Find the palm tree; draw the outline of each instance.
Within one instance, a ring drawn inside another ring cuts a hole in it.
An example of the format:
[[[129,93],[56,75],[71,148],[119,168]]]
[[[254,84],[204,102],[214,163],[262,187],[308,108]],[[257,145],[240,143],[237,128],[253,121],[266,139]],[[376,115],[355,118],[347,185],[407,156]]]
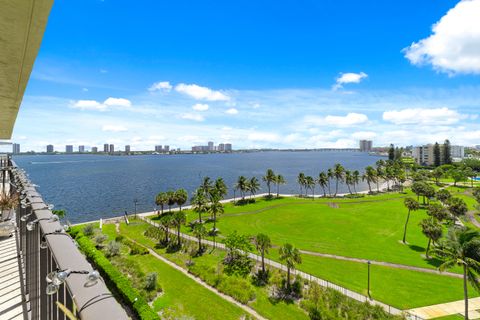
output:
[[[319,176],[317,181],[319,185],[322,189],[323,190],[324,198],[326,197],[326,188],[328,185],[328,177],[326,173],[324,172],[320,172]]]
[[[188,194],[186,190],[184,189],[180,189],[175,192],[175,199],[176,203],[179,207],[180,212],[182,209],[182,205],[183,205],[187,202],[188,198]]]
[[[200,189],[203,190],[205,196],[207,197],[209,194],[212,187],[212,182],[210,178],[210,177],[206,176],[208,177],[204,177],[202,182],[200,186]]]
[[[350,186],[351,185],[353,185],[353,179],[352,172],[350,170],[346,170],[345,173],[345,183],[347,186],[349,193],[352,194],[352,192]]]
[[[255,196],[256,192],[260,190],[260,184],[258,178],[254,177],[252,177],[249,182],[248,185],[248,190],[251,194],[251,196]]]
[[[333,169],[333,173],[336,180],[336,185],[334,197],[336,197],[336,196],[338,192],[338,188],[339,182],[344,180],[344,174],[345,170],[343,166],[340,164],[335,164],[334,168]]]
[[[171,214],[169,213],[166,214],[161,216],[160,220],[160,224],[165,233],[165,243],[168,243],[169,241],[169,228],[171,227],[173,218]]]
[[[285,263],[287,267],[287,289],[290,293],[290,272],[295,269],[296,264],[300,264],[302,261],[299,250],[289,243],[285,243],[279,250],[279,257],[281,261],[285,262]]]
[[[286,184],[286,180],[284,178],[280,173],[279,176],[278,174],[275,180],[277,187],[277,199],[279,196],[279,186],[282,185]]]
[[[266,182],[268,190],[268,195],[271,196],[271,184],[276,182],[276,176],[273,170],[272,169],[268,169],[266,172],[266,175],[262,177],[263,181]]]
[[[163,216],[164,205],[168,203],[168,198],[166,193],[165,192],[161,192],[156,196],[155,201],[156,205],[161,207],[161,213]]]
[[[442,260],[443,262],[439,267],[440,272],[458,265],[463,268],[463,283],[465,307],[465,319],[468,319],[468,290],[467,281],[478,291],[480,290],[480,284],[478,278],[480,271],[480,235],[479,231],[466,228],[461,228],[451,227],[446,237],[437,247],[432,250],[436,257]]]
[[[228,191],[228,189],[222,177],[216,179],[212,189],[216,191],[214,192],[222,199],[227,195]]]
[[[376,182],[376,170],[371,166],[367,166],[365,170],[365,172],[362,177],[362,180],[367,182],[369,189],[369,193],[372,193],[371,184]]]
[[[175,204],[176,203],[175,192],[171,190],[169,190],[168,192],[167,190],[166,196],[167,200],[167,204],[169,208],[169,212],[171,212],[171,206]]]
[[[179,248],[181,245],[180,231],[181,229],[182,224],[184,224],[186,220],[186,216],[184,212],[182,211],[177,211],[173,213],[172,218],[172,222],[173,226],[175,226],[177,230],[177,244]]]
[[[208,208],[208,202],[206,198],[202,189],[198,188],[195,192],[195,193],[191,200],[193,211],[197,212],[199,216],[199,223],[202,223],[202,213],[206,212]]]
[[[206,236],[207,232],[206,229],[203,224],[199,223],[198,223],[194,225],[193,230],[193,234],[198,240],[198,251],[199,253],[202,252],[202,244],[201,242],[203,237]]]
[[[224,212],[224,208],[222,203],[220,202],[218,198],[214,198],[208,209],[212,215],[214,224],[213,228],[213,232],[215,235],[216,231],[216,227],[217,215],[221,214]]]
[[[327,171],[328,183],[329,196],[331,197],[332,196],[331,189],[331,181],[334,177],[334,173],[333,169],[329,168]]]
[[[443,230],[441,225],[435,218],[431,217],[430,218],[424,219],[419,223],[422,229],[422,233],[429,239],[426,251],[426,258],[429,259],[429,253],[431,242],[436,243],[442,236]]]
[[[415,211],[419,209],[420,208],[420,204],[414,199],[409,197],[404,200],[404,204],[407,209],[408,209],[408,213],[404,228],[403,243],[406,243],[406,238],[407,226],[408,224],[411,211]]]
[[[272,246],[270,238],[266,235],[261,233],[256,235],[254,240],[257,251],[261,254],[262,264],[262,272],[264,276],[266,272],[264,258],[265,254],[268,253],[269,248]]]
[[[303,192],[302,192],[304,184],[305,184],[305,174],[301,172],[301,174],[300,172],[297,178],[297,181],[300,187],[300,195],[303,195]]]
[[[245,193],[247,188],[248,182],[246,177],[244,176],[239,176],[237,180],[237,182],[235,186],[235,189],[240,191],[242,199],[243,200],[245,200]]]
[[[358,170],[354,170],[352,174],[352,178],[353,186],[355,194],[357,193],[356,188],[357,184],[358,185],[360,181],[360,172]]]
[[[305,179],[305,188],[308,192],[308,189],[312,190],[312,199],[314,199],[314,191],[316,183],[315,182],[314,178],[310,176],[306,176]]]

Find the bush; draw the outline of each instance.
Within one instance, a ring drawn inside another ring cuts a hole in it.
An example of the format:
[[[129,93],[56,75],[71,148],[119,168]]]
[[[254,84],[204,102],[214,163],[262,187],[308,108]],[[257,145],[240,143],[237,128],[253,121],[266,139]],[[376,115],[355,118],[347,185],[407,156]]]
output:
[[[144,288],[149,291],[155,290],[157,286],[157,273],[155,272],[153,272],[146,275]]]
[[[218,290],[232,297],[243,304],[247,304],[250,301],[254,300],[256,296],[255,290],[251,284],[246,280],[242,278],[235,276],[227,277],[218,285]]]
[[[97,268],[104,278],[109,286],[114,289],[127,304],[130,305],[139,318],[143,320],[158,320],[160,319],[157,313],[153,311],[146,301],[137,290],[135,290],[129,280],[115,267],[111,263],[103,254],[103,253],[96,249],[89,239],[80,234],[77,240],[80,247],[89,260],[93,261]]]
[[[83,229],[83,233],[85,236],[90,237],[94,234],[94,225],[92,224],[87,224]]]
[[[145,230],[144,234],[146,237],[159,241],[162,239],[164,233],[163,232],[160,228],[152,226],[150,226]]]
[[[149,250],[144,247],[130,240],[126,239],[124,239],[123,242],[126,246],[128,246],[130,250],[129,254],[132,255],[142,255],[149,254]]]
[[[115,241],[120,242],[122,242],[124,240],[124,236],[122,235],[118,235],[115,237]]]
[[[97,247],[100,247],[107,238],[104,234],[98,234],[95,238],[95,242]]]
[[[119,243],[115,241],[110,241],[112,242],[109,242],[105,249],[105,255],[108,257],[112,257],[120,254],[120,247]]]

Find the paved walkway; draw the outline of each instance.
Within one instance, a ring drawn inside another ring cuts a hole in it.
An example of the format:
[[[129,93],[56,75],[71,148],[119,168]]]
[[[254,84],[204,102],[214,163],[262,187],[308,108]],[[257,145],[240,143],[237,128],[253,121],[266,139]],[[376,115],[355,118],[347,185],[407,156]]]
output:
[[[420,317],[424,319],[430,319],[448,316],[458,314],[464,316],[464,308],[465,310],[464,300],[457,301],[429,306],[412,309],[408,310],[411,315]],[[480,319],[480,312],[477,310],[480,310],[480,297],[469,299],[469,319]]]
[[[370,299],[367,297],[358,293],[332,283],[301,271],[293,270],[292,273],[306,280],[318,283],[320,286],[333,289],[351,298],[360,302],[368,302],[373,305],[377,305],[381,307],[390,314],[399,315],[403,313],[403,311],[388,305],[376,300]],[[280,270],[286,272],[287,268],[282,264],[272,260],[265,258],[265,264]],[[224,250],[226,250],[224,243],[215,243],[209,240],[203,240],[202,243],[211,246]],[[261,256],[248,252],[247,251],[248,257],[260,263]],[[141,219],[148,223],[160,228],[159,224],[149,219],[144,216],[140,216]],[[181,237],[190,241],[199,241],[194,237],[181,233]],[[170,230],[171,234],[176,234],[176,230]]]

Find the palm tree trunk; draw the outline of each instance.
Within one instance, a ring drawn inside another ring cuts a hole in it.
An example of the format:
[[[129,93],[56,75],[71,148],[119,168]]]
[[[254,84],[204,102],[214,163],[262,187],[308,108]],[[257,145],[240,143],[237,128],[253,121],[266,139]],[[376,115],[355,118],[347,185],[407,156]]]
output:
[[[287,267],[287,289],[290,294],[290,269],[291,268]]]
[[[463,276],[464,284],[463,282],[464,292],[465,310],[465,318],[463,319],[467,320],[469,319],[468,314],[468,295],[467,276],[467,268],[465,264],[463,267]]]
[[[198,251],[201,252],[201,236],[198,237],[198,242],[199,246]]]
[[[429,239],[426,251],[426,258],[429,259],[429,251],[431,243],[431,238],[429,238]]]
[[[353,184],[354,192],[356,194],[357,194],[356,187],[356,183]]]
[[[180,230],[181,226],[180,223],[177,229],[177,241],[179,248],[181,245]]]
[[[352,194],[350,186],[351,185],[347,183],[348,190],[350,194]]]
[[[277,184],[277,199],[279,196],[279,184]]]
[[[270,183],[267,183],[268,190],[268,194],[270,197],[271,193],[270,188]]]
[[[370,182],[367,181],[367,182],[369,189],[369,193],[372,193],[372,191]]]
[[[338,187],[339,181],[337,177],[336,181],[336,185],[334,197],[336,197],[338,192]]]
[[[405,245],[406,241],[406,237],[407,227],[410,215],[410,209],[408,212],[407,218],[404,229],[403,242]]]
[[[264,252],[263,249],[261,253],[262,263],[262,272],[264,276],[265,274],[265,267],[264,256]]]
[[[330,181],[329,179],[328,184],[329,196],[331,196],[331,188]]]

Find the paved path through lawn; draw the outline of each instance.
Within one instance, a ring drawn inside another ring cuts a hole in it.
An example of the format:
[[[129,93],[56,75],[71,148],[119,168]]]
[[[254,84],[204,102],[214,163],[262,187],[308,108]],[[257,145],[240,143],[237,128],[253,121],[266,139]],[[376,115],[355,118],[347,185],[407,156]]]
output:
[[[464,317],[464,308],[465,310],[464,300],[459,300],[452,302],[446,303],[423,307],[411,309],[407,311],[412,315],[426,319],[430,319],[448,316],[451,315],[460,314]],[[480,310],[480,297],[469,299],[469,319],[480,319],[480,313],[476,310]]]

